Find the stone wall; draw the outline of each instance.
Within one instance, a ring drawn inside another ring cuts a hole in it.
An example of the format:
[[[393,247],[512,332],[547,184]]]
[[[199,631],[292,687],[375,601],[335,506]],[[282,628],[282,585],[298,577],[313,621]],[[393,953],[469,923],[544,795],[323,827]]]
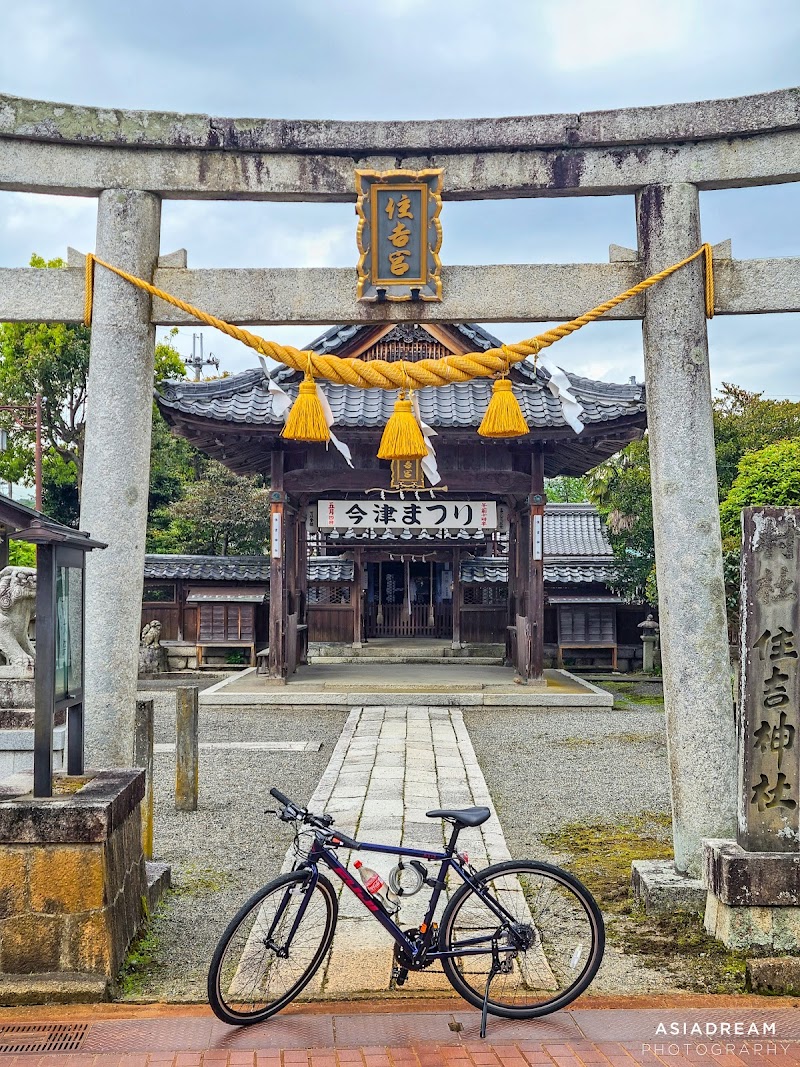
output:
[[[76,972],[112,978],[118,973],[129,944],[145,917],[146,875],[142,849],[140,804],[144,794],[144,772],[143,771],[99,772],[74,794],[50,800],[16,799],[0,800],[0,975]]]

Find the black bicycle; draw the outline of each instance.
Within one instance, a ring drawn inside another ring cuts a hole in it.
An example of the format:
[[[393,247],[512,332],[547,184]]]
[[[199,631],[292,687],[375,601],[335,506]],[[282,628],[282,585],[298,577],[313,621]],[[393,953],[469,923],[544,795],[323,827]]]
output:
[[[216,1017],[233,1025],[250,1025],[273,1016],[298,996],[321,965],[333,939],[338,913],[336,889],[319,868],[324,864],[351,890],[395,941],[392,983],[402,986],[410,971],[423,970],[439,960],[451,985],[469,1003],[482,1009],[481,1034],[485,1034],[487,1013],[507,1018],[530,1019],[564,1008],[590,985],[602,961],[605,939],[602,915],[590,892],[572,875],[551,865],[529,860],[509,860],[476,871],[456,848],[460,831],[482,825],[491,815],[488,807],[428,811],[426,816],[451,822],[453,829],[444,852],[361,842],[334,828],[332,816],[312,814],[273,788],[269,792],[282,806],[278,818],[295,826],[297,859],[293,870],[276,878],[252,896],[231,920],[213,955],[208,978],[208,998]],[[338,860],[336,848],[395,855],[401,859],[389,879],[400,901],[426,885],[432,890],[424,921],[418,927],[403,930],[394,919],[394,903],[372,893]],[[438,923],[433,919],[450,870],[463,881],[451,897]],[[438,874],[430,878],[423,861],[439,862]],[[307,848],[299,843],[304,832],[310,836]]]

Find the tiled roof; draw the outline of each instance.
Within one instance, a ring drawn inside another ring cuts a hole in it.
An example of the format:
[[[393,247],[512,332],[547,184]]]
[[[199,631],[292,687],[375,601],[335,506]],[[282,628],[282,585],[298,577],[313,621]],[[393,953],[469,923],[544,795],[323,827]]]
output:
[[[272,400],[263,371],[258,367],[215,381],[162,383],[158,402],[163,409],[192,417],[245,425],[282,425],[283,419],[273,414]],[[423,421],[434,427],[476,428],[480,424],[491,397],[492,382],[486,378],[434,388],[423,388],[417,392]],[[574,393],[584,409],[583,419],[586,424],[607,424],[628,416],[639,415],[645,411],[644,388],[641,384],[621,385],[594,381],[566,372]],[[383,427],[392,412],[398,392],[325,383],[323,387],[331,407],[336,427]],[[559,428],[566,426],[560,401],[546,388],[549,376],[545,370],[518,363],[511,372],[514,392],[531,429]],[[328,331],[312,343],[316,351],[335,352],[362,327],[347,326]],[[469,339],[470,347],[483,350],[500,343],[476,325],[457,327]],[[296,396],[300,374],[282,367],[271,375],[292,397]]]
[[[545,561],[544,570],[544,577],[546,582],[565,584],[580,584],[596,582],[608,583],[616,574],[616,569],[613,563],[609,564],[588,561],[582,564],[569,564],[549,562]]]
[[[565,584],[607,583],[615,577],[616,569],[613,553],[601,518],[593,505],[586,503],[574,504],[547,504],[544,525],[544,579],[546,583]],[[507,557],[485,557],[461,561],[461,580],[465,582],[504,582],[508,580]]]
[[[317,556],[308,558],[308,581],[352,581],[354,577],[354,561],[337,556]]]
[[[606,583],[611,580],[615,572],[613,565],[608,565],[597,562],[587,562],[579,567],[544,561],[544,582],[554,584],[575,584]],[[503,583],[508,581],[508,557],[477,557],[479,558],[462,560],[460,572],[462,583]]]
[[[266,556],[223,556],[148,554],[145,558],[144,578],[148,580],[241,581],[269,581],[270,573],[270,559]]]
[[[546,520],[544,524],[544,556],[575,557],[613,557],[613,551],[609,542],[604,525],[594,505],[587,504],[548,504],[546,508]]]
[[[334,326],[304,346],[304,350],[309,350],[322,354],[336,353],[356,338],[360,332],[373,329],[372,326],[355,325]],[[447,328],[460,334],[468,345],[476,351],[484,351],[501,345],[501,341],[476,324],[449,324]],[[290,370],[281,370],[279,375],[290,376],[294,373]]]

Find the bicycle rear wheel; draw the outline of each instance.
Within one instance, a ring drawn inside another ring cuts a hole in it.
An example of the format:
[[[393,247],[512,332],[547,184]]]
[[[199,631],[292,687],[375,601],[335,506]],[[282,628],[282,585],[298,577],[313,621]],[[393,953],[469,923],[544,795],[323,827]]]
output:
[[[481,1008],[494,958],[500,969],[492,978],[487,1007],[490,1014],[510,1018],[534,1018],[563,1008],[588,987],[601,964],[605,941],[603,918],[590,892],[575,877],[553,866],[528,860],[512,860],[487,867],[476,876],[482,888],[510,917],[501,919],[466,882],[453,896],[443,914],[440,927],[439,949],[455,953],[441,962],[452,987],[468,1002]]]
[[[215,950],[208,975],[208,995],[210,1006],[218,1018],[232,1025],[249,1025],[271,1017],[293,1000],[308,983],[321,964],[330,946],[338,915],[338,904],[334,888],[328,879],[320,875],[312,889],[311,872],[299,871],[283,875],[269,883],[250,898],[232,919]]]

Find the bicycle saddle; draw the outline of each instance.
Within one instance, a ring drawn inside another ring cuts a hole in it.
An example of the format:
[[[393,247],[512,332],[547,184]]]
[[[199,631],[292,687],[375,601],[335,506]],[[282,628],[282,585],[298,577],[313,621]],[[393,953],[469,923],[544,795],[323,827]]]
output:
[[[476,827],[484,823],[490,818],[491,812],[488,807],[477,806],[461,809],[436,809],[426,812],[427,817],[451,820],[461,827]]]

